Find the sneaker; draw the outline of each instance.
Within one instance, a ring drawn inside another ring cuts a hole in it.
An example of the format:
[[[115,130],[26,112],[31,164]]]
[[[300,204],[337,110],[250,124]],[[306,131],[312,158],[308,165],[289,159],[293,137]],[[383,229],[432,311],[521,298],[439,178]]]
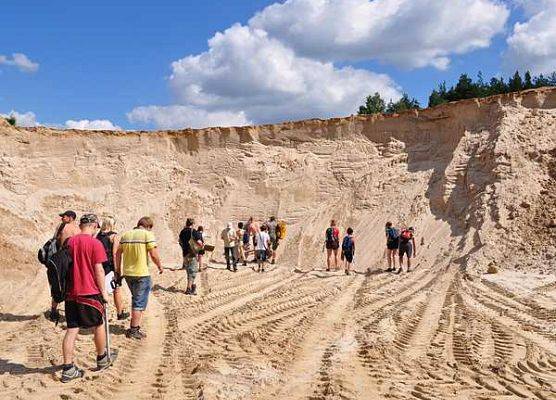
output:
[[[275,264],[275,260],[273,260],[275,259],[271,260],[271,264],[275,265],[273,264]]]
[[[125,334],[127,338],[130,338],[140,340],[146,338],[146,334],[140,330],[140,327],[134,327],[128,329]]]
[[[108,356],[106,352],[101,359],[97,359],[97,369],[100,370],[107,368],[113,364],[116,359],[118,354],[118,350],[111,350],[111,356],[109,361]]]
[[[61,317],[61,316],[58,310],[52,309],[50,312],[49,316],[49,320],[53,322],[58,323]]]
[[[400,274],[402,272],[402,268],[400,267],[396,272],[396,274]]]
[[[191,287],[190,295],[197,295],[196,288],[197,287],[196,284],[192,284],[192,289]]]
[[[247,266],[247,262],[245,260],[243,263],[243,266]]]
[[[345,273],[346,275],[350,275],[350,272],[347,270],[345,270]]]
[[[63,371],[61,377],[61,382],[65,383],[70,381],[76,379],[82,378],[84,375],[84,370],[81,369],[73,365],[70,369]]]
[[[117,320],[127,320],[125,319],[129,318],[130,314],[127,312],[123,311],[122,313],[117,314]]]
[[[265,272],[264,266],[261,270],[261,272]]]

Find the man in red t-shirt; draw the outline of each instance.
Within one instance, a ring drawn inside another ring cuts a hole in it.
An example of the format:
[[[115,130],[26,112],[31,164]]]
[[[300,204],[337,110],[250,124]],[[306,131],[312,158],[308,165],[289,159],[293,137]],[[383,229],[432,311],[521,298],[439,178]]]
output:
[[[108,368],[110,361],[106,352],[106,337],[103,322],[103,303],[108,302],[108,295],[105,286],[105,277],[102,263],[107,260],[106,252],[101,242],[93,237],[98,229],[98,218],[93,214],[86,214],[80,218],[80,233],[70,238],[67,244],[73,259],[73,267],[71,271],[71,286],[65,301],[67,329],[63,342],[63,351],[64,363],[62,375],[62,383],[75,379],[80,378],[84,375],[84,371],[73,364],[73,357],[75,342],[80,328],[93,328],[97,357],[97,365],[99,369]]]

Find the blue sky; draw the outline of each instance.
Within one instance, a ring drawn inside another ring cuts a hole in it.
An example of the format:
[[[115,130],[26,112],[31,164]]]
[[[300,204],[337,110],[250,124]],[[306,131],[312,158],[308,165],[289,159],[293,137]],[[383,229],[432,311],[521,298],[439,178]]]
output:
[[[321,117],[346,114],[366,91],[374,89],[391,96],[404,91],[417,98],[425,105],[431,89],[444,79],[451,85],[463,71],[475,75],[480,69],[485,77],[508,72],[513,67],[523,67],[523,60],[516,58],[515,64],[506,53],[515,22],[527,22],[538,10],[527,13],[513,3],[490,0],[456,0],[465,3],[492,3],[501,17],[507,9],[506,21],[500,24],[496,17],[484,19],[483,25],[492,24],[492,32],[485,33],[489,43],[461,50],[456,48],[462,40],[477,31],[476,27],[436,49],[427,48],[407,58],[402,54],[382,54],[380,47],[384,40],[369,33],[358,42],[327,50],[330,41],[324,31],[303,25],[305,20],[292,21],[299,35],[289,31],[292,26],[275,20],[287,18],[290,13],[302,14],[312,0],[293,0],[303,4],[266,11],[263,18],[250,24],[249,19],[276,1],[249,0],[190,1],[169,0],[156,2],[140,0],[80,2],[70,1],[25,1],[7,0],[2,3],[3,22],[0,26],[0,114],[33,112],[39,124],[63,125],[68,120],[107,120],[124,129],[194,126],[270,122],[314,116]],[[413,18],[399,15],[401,11],[383,17],[391,23],[392,28],[382,33],[395,45],[422,37],[418,30],[428,23],[426,14],[414,19],[419,23],[398,32],[399,38],[391,38],[397,24],[408,24]],[[205,60],[186,60],[178,71],[170,63],[207,52],[208,42],[217,32],[224,32],[222,42],[209,47],[221,56],[207,55]],[[35,72],[22,69],[9,60],[18,52],[39,65]],[[430,56],[449,58],[449,66],[417,65]],[[328,96],[317,96],[320,90],[330,91],[328,98],[334,98],[338,90],[337,102],[314,107],[315,98],[326,104]],[[207,99],[191,95],[191,88],[201,88]],[[284,75],[276,64],[291,57],[292,63],[284,67]],[[326,85],[314,81],[310,71],[322,75]],[[452,17],[447,22],[439,42],[449,33]],[[142,106],[152,106],[151,110],[138,109],[132,118],[127,114]],[[346,0],[346,8],[366,0]],[[252,46],[242,47],[242,41],[252,40]],[[356,79],[361,79],[366,89],[357,87]],[[345,68],[357,70],[357,77],[351,75]],[[301,89],[287,92],[292,83]],[[310,46],[304,40],[314,32]],[[377,78],[376,73],[387,75],[388,80]],[[257,55],[260,48],[266,46],[269,50]],[[431,19],[439,9],[431,7]],[[413,0],[433,4],[434,0]],[[255,61],[246,61],[253,52]],[[326,17],[326,10],[319,10],[320,15]],[[247,76],[237,80],[238,72]],[[348,56],[335,56],[345,51]],[[232,71],[226,76],[221,70]],[[238,23],[236,29],[226,30]],[[332,73],[327,64],[334,65]],[[485,41],[485,36],[474,39]]]

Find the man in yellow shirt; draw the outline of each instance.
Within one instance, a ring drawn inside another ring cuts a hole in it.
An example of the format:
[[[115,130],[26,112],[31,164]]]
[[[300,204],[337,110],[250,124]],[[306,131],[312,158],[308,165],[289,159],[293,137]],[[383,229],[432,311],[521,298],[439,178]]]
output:
[[[132,311],[130,327],[126,332],[127,338],[141,339],[145,338],[146,334],[140,330],[140,326],[144,312],[147,306],[149,293],[150,293],[152,284],[149,268],[149,256],[156,265],[161,274],[163,269],[159,254],[155,237],[152,231],[153,225],[153,220],[149,217],[142,217],[138,222],[136,228],[124,233],[121,238],[119,247],[116,254],[116,271],[118,275],[124,276],[132,295]]]

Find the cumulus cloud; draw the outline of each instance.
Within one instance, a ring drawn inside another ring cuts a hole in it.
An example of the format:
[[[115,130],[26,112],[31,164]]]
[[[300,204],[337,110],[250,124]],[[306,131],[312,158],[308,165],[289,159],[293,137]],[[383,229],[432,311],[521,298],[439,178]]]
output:
[[[209,50],[201,54],[189,56],[172,63],[172,72],[169,82],[180,107],[139,107],[127,115],[129,119],[136,122],[153,121],[160,127],[219,125],[235,125],[253,122],[257,123],[272,122],[287,119],[298,119],[314,117],[330,117],[351,114],[369,93],[378,91],[387,99],[396,99],[400,97],[399,89],[388,76],[350,67],[338,68],[331,63],[297,56],[294,51],[275,39],[270,38],[264,30],[236,24],[222,33],[218,33],[209,40]],[[170,118],[179,118],[179,123],[173,124]]]
[[[25,54],[21,53],[14,53],[11,58],[4,55],[0,55],[0,65],[4,65],[11,66],[18,68],[20,71],[25,72],[31,73],[36,72],[39,68],[39,64],[30,60]]]
[[[251,27],[263,30],[293,49],[300,55],[321,60],[342,61],[375,59],[382,62],[406,68],[432,66],[442,70],[448,67],[451,54],[460,54],[489,46],[493,37],[502,32],[509,15],[508,6],[497,0],[295,0],[289,0],[283,3],[272,4],[254,16],[248,23]]]
[[[508,49],[505,54],[504,58],[504,62],[506,69],[511,70],[517,69],[528,70],[536,74],[543,73],[552,73],[556,68],[556,0],[546,0],[526,1],[521,0],[521,4],[529,18],[526,22],[518,22],[514,25],[512,33],[507,39]]]
[[[81,120],[67,120],[65,123],[65,127],[70,129],[89,130],[122,130],[119,126],[113,124],[111,121],[103,119],[104,120],[93,120],[83,119]]]
[[[248,120],[244,112],[217,111],[209,112],[203,109],[189,106],[177,105],[169,106],[146,106],[138,107],[127,114],[128,119],[133,123],[146,124],[153,124],[157,127],[163,129],[196,128],[215,126],[242,126],[251,124],[252,122]]]
[[[37,122],[35,113],[29,111],[24,113],[20,113],[16,111],[12,110],[9,114],[0,114],[4,118],[10,117],[14,117],[16,120],[16,125],[23,127],[32,127],[39,126],[39,123]]]

